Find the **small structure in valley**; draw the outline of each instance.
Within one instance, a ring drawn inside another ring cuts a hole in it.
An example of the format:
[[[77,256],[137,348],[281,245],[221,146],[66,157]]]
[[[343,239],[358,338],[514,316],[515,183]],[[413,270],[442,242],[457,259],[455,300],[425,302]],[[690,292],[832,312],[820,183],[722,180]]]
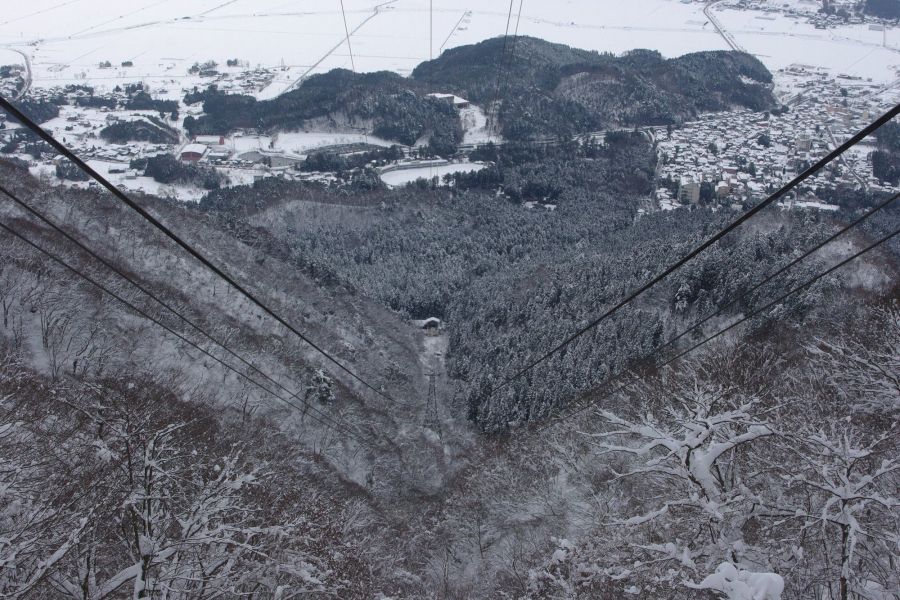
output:
[[[470,101],[452,94],[436,93],[430,93],[428,96],[451,103],[457,110],[469,108],[471,105]]]
[[[420,321],[419,324],[420,328],[424,330],[427,333],[425,334],[434,336],[439,335],[442,323],[440,319],[433,317]]]

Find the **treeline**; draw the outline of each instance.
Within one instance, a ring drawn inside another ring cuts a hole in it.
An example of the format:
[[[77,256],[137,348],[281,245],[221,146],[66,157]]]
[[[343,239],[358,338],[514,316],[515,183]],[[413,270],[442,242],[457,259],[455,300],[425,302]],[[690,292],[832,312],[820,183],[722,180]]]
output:
[[[176,101],[153,98],[140,82],[124,86],[116,86],[114,94],[97,95],[94,88],[86,85],[69,85],[53,92],[50,96],[39,98],[29,95],[13,103],[34,122],[42,123],[59,116],[59,107],[70,104],[70,95],[74,95],[71,102],[80,107],[113,109],[122,108],[130,110],[153,110],[172,120],[178,119],[179,105]],[[10,116],[9,121],[16,122],[14,118]]]
[[[146,91],[140,90],[130,96],[124,103],[124,108],[132,110],[152,110],[169,114],[173,119],[177,118],[179,106],[178,102],[173,100],[167,100],[155,99]]]
[[[39,99],[29,96],[12,102],[16,108],[17,108],[27,117],[38,123],[43,123],[59,116],[59,105],[66,103],[57,99],[49,100],[43,99]],[[11,115],[6,115],[7,119],[13,123],[18,123],[17,119]]]
[[[866,0],[864,6],[865,12],[874,16],[887,19],[900,19],[900,3],[896,0]]]
[[[180,138],[178,132],[173,129],[156,117],[149,116],[127,121],[111,124],[100,131],[100,137],[109,142],[119,144],[125,144],[132,141],[142,141],[160,144],[177,144]]]
[[[391,147],[350,154],[339,154],[327,151],[310,153],[300,166],[301,170],[307,172],[335,172],[346,171],[361,168],[373,162],[382,164],[401,159],[404,155],[402,149],[396,145]]]
[[[577,195],[588,195],[598,190],[634,195],[649,194],[654,168],[654,155],[646,138],[638,132],[610,132],[605,137],[605,143],[568,141],[544,145],[513,143],[497,146],[491,143],[476,148],[469,157],[473,160],[492,163],[488,168],[473,172],[450,174],[444,178],[458,190],[477,189],[494,192],[499,186],[507,197],[520,202],[528,201],[565,202]]]
[[[0,153],[9,154],[18,153],[27,154],[38,160],[45,156],[52,156],[57,153],[52,147],[29,130],[25,129],[19,129],[12,134],[0,148]]]
[[[169,154],[162,154],[152,157],[132,160],[129,166],[133,169],[142,170],[146,176],[151,177],[158,182],[168,184],[178,183],[197,186],[207,190],[213,190],[217,189],[227,182],[227,177],[214,168],[181,161]]]

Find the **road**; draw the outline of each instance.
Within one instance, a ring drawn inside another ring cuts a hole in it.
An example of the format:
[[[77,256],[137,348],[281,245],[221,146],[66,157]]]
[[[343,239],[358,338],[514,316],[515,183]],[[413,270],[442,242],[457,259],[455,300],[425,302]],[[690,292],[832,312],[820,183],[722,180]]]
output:
[[[705,5],[703,12],[716,29],[719,34],[732,49],[733,50],[746,53],[746,51],[736,40],[721,24],[716,16],[714,15],[712,10],[715,5],[721,3],[723,0],[713,0]]]

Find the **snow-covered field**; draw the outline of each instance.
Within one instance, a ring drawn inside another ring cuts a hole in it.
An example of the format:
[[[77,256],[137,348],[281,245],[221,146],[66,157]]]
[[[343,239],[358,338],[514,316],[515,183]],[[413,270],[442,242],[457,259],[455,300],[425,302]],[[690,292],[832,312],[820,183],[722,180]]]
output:
[[[261,135],[239,134],[225,139],[225,145],[238,154],[254,150],[268,150],[298,156],[304,156],[317,149],[338,145],[361,144],[367,143],[374,146],[390,147],[396,143],[375,136],[345,132],[312,132],[297,131],[293,132],[282,132],[272,135]]]
[[[100,0],[37,0],[6,4],[0,22],[0,57],[6,62],[22,61],[11,49],[21,50],[31,56],[36,87],[87,80],[98,87],[112,87],[118,83],[143,80],[177,98],[182,90],[209,81],[187,72],[192,64],[212,59],[223,66],[227,59],[238,58],[251,67],[260,66],[274,71],[272,83],[261,82],[258,97],[271,97],[293,86],[302,76],[351,65],[339,2],[304,0],[130,0],[113,4]],[[703,13],[704,3],[683,3],[676,0],[566,0],[525,3],[517,32],[596,51],[620,52],[639,47],[653,48],[670,57],[694,51],[729,47]],[[433,18],[427,0],[344,0],[357,70],[391,70],[406,75],[420,62],[446,49],[504,34],[507,23],[508,0],[434,0]],[[896,78],[893,67],[900,64],[900,30],[890,29],[886,35],[863,24],[827,30],[770,13],[714,8],[720,21],[738,41],[774,69],[796,62],[824,66],[841,72],[887,82]],[[100,69],[101,61],[111,61],[112,68]],[[889,48],[878,47],[885,39]],[[130,60],[134,66],[120,66]]]
[[[441,178],[446,174],[477,171],[483,169],[484,165],[473,163],[454,163],[454,164],[390,171],[381,175],[381,179],[388,185],[392,187],[402,186],[422,178],[429,179],[436,176]]]
[[[18,53],[13,50],[9,48],[4,48],[0,47],[0,64],[21,64],[23,58]]]
[[[847,25],[823,30],[803,21],[782,15],[763,13],[730,9],[716,10],[716,15],[726,30],[734,36],[738,43],[765,63],[773,71],[796,63],[827,68],[834,76],[844,74],[872,80],[879,83],[887,83],[900,77],[900,27],[882,31],[871,30],[868,24]]]
[[[103,83],[140,78],[181,81],[194,79],[185,72],[193,62],[214,59],[220,63],[235,57],[251,64],[280,69],[274,85],[284,89],[304,74],[351,66],[339,2],[267,0],[192,0],[186,3],[173,0],[133,0],[113,5],[101,0],[38,0],[5,7],[0,27],[0,44],[26,48],[32,55],[39,86],[85,77]],[[509,3],[504,0],[435,0],[432,38],[428,0],[345,0],[357,69],[369,71],[386,69],[408,74],[414,66],[447,48],[476,42],[505,33]],[[671,0],[633,0],[628,3],[590,0],[531,3],[523,13],[519,33],[598,50],[618,52],[638,46],[653,46],[668,55],[724,46],[722,41],[704,21],[701,5],[687,5]],[[99,62],[108,60],[117,68],[100,70]],[[134,67],[120,68],[122,61],[133,61]]]

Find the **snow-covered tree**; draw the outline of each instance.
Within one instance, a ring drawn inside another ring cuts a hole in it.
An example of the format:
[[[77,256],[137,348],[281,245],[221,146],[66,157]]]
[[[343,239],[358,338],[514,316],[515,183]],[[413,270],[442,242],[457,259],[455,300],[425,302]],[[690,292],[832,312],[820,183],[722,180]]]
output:
[[[322,404],[331,404],[335,401],[334,384],[332,378],[321,368],[315,370],[313,375],[311,384],[307,387],[306,398]]]
[[[869,323],[870,331],[850,332],[835,339],[820,339],[807,347],[812,359],[811,366],[823,381],[829,383],[853,411],[893,415],[900,411],[900,307],[894,305],[873,310]]]
[[[223,435],[209,412],[180,403],[151,384],[103,383],[44,383],[7,356],[0,363],[0,501],[0,595],[11,598],[50,597],[98,600],[106,598],[162,599],[235,597],[247,593],[269,598],[324,594],[350,598],[369,597],[371,574],[361,557],[362,551],[344,543],[344,531],[350,521],[332,501],[304,490],[304,483],[283,451],[270,462],[249,457],[249,452],[218,438]]]
[[[759,399],[746,396],[737,389],[695,380],[679,384],[669,395],[667,408],[626,417],[601,408],[596,416],[608,426],[604,431],[588,434],[599,451],[598,456],[621,454],[633,458],[625,471],[615,474],[616,479],[635,479],[632,483],[650,491],[658,499],[644,512],[622,520],[622,525],[632,527],[650,523],[669,513],[675,513],[695,528],[690,539],[681,540],[678,553],[673,553],[668,545],[652,545],[645,548],[650,554],[671,554],[670,559],[692,569],[699,562],[719,561],[723,558],[735,558],[731,545],[740,541],[739,530],[745,515],[741,468],[737,455],[744,447],[775,434],[774,429],[765,417],[759,414]]]
[[[843,600],[851,598],[900,598],[900,572],[897,551],[900,546],[900,521],[896,518],[900,510],[900,431],[895,424],[889,431],[877,436],[865,433],[847,419],[818,428],[802,427],[777,443],[785,462],[779,470],[783,492],[768,498],[757,496],[761,509],[757,513],[769,520],[773,529],[789,529],[800,539],[811,539],[820,542],[810,545],[820,569],[818,586],[831,596]]]

